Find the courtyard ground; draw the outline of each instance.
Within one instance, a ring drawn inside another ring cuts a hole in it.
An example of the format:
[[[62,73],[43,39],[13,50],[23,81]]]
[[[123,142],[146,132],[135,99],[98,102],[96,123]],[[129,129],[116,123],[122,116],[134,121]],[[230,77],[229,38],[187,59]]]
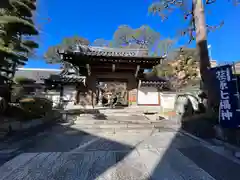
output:
[[[221,148],[204,142],[180,132],[175,124],[165,121],[156,121],[147,119],[140,113],[128,111],[124,110],[105,110],[101,111],[100,116],[87,115],[76,118],[75,124],[58,124],[36,135],[8,145],[1,144],[0,157],[1,164],[0,171],[0,180],[91,180],[95,179],[108,180],[141,180],[145,179],[158,180],[187,180],[194,179],[238,180],[240,176],[240,162]]]

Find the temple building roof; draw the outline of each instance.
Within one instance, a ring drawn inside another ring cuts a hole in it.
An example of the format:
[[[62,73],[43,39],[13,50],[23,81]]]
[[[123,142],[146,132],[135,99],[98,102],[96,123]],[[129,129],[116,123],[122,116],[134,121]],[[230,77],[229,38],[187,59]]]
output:
[[[48,83],[53,83],[57,84],[55,83],[64,84],[72,84],[81,83],[85,83],[85,78],[84,76],[80,76],[76,75],[72,74],[74,75],[52,75],[47,79],[45,79],[45,82]]]
[[[148,50],[146,49],[138,49],[118,48],[98,47],[94,47],[82,45],[78,45],[75,50],[71,50],[71,51],[67,50],[63,50],[59,52],[63,60],[70,62],[74,64],[85,64],[88,62],[92,64],[101,62],[102,63],[125,63],[144,64],[151,64],[151,66],[159,64],[162,58],[164,57],[152,57],[148,56]],[[81,58],[81,61],[78,59]]]
[[[170,88],[171,86],[169,81],[164,78],[155,76],[149,76],[151,77],[146,76],[143,78],[139,79],[140,81],[140,87],[156,87],[161,89],[162,90],[169,90],[172,88]]]
[[[75,53],[80,53],[84,55],[95,56],[117,56],[134,57],[147,57],[148,55],[148,49],[140,49],[118,48],[102,47],[98,47],[82,45],[77,45],[75,49],[75,50],[71,51]]]
[[[126,73],[134,73],[136,78],[143,73],[144,69],[151,69],[162,62],[164,58],[162,57],[148,57],[148,49],[140,49],[118,48],[98,47],[94,47],[82,45],[77,45],[74,50],[63,50],[59,52],[60,55],[63,61],[68,62],[75,66],[82,75],[86,76],[90,76],[92,72],[97,73],[106,73],[111,72]]]
[[[63,71],[59,69],[49,69],[33,68],[18,68],[16,72],[14,77],[16,78],[17,77],[22,77],[34,80],[35,82],[40,84],[44,83],[43,79],[47,79],[48,78],[52,75],[54,74],[56,75],[61,73]]]

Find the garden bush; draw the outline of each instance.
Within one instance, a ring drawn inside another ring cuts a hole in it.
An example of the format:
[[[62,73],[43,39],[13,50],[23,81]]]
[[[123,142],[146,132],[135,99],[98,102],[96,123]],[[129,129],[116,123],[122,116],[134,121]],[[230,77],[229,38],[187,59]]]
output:
[[[12,89],[11,98],[11,102],[14,103],[18,102],[19,100],[19,99],[23,98],[25,94],[24,89],[22,86],[15,86],[13,85]]]
[[[40,118],[40,116],[35,115],[37,114],[30,113],[26,111],[22,108],[20,106],[14,105],[9,105],[7,109],[4,113],[3,115],[6,117],[10,119],[22,121],[26,121],[37,118]]]
[[[14,80],[15,84],[12,85],[11,102],[16,103],[18,103],[20,99],[27,95],[31,94],[31,93],[35,92],[36,88],[35,80],[24,77],[16,77]]]
[[[187,131],[199,137],[206,138],[211,138],[215,136],[214,125],[215,127],[218,118],[217,114],[209,111],[209,112],[204,113],[200,114],[196,114],[190,117],[187,117],[183,119],[182,124],[182,128]]]
[[[46,115],[48,113],[52,111],[53,102],[48,99],[39,97],[31,97],[29,98],[24,98],[20,100],[20,107],[31,114],[35,114],[40,116],[42,117]]]

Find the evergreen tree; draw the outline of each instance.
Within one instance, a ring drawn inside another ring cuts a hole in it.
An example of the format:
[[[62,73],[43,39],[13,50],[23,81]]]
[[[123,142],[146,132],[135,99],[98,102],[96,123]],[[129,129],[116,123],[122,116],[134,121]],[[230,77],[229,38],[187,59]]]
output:
[[[38,35],[38,31],[35,26],[33,19],[33,14],[36,9],[36,0],[1,0],[0,13],[0,68],[2,83],[6,83],[11,81],[14,75],[16,68],[20,65],[24,65],[28,59],[29,54],[34,50],[32,49],[38,48],[38,44],[32,40],[32,37]]]

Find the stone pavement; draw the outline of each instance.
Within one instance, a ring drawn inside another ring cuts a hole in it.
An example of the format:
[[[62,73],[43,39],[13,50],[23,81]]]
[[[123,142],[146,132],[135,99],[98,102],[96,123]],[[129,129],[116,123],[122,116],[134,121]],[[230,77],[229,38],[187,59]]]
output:
[[[175,129],[166,129],[159,132],[154,132],[150,129],[128,132],[128,131],[112,133],[102,131],[100,132],[86,132],[78,125],[69,126],[63,125],[58,125],[36,136],[23,141],[25,142],[24,146],[16,145],[12,145],[8,150],[18,149],[19,155],[4,164],[0,168],[0,180],[92,180],[96,179],[103,180],[182,180],[215,180],[238,180],[240,176],[240,163],[237,159],[233,159],[223,153],[216,151],[217,147],[208,146],[191,137],[179,132]],[[117,118],[112,121],[118,121]]]
[[[209,179],[217,179],[235,180],[239,179],[240,174],[239,170],[240,164],[229,159],[219,154],[204,146],[197,141],[185,135],[175,132],[159,132],[151,135],[146,133],[142,134],[130,133],[109,135],[104,133],[102,136],[94,136],[86,135],[79,144],[69,149],[63,145],[68,146],[72,145],[71,139],[63,139],[64,143],[60,141],[61,137],[50,137],[54,134],[48,135],[50,141],[44,138],[40,144],[30,148],[24,153],[7,162],[0,167],[0,180],[43,180],[47,179],[56,180],[91,180],[95,179],[114,180],[142,180],[148,179],[157,180],[166,179],[170,180]],[[54,146],[58,143],[59,152]]]

